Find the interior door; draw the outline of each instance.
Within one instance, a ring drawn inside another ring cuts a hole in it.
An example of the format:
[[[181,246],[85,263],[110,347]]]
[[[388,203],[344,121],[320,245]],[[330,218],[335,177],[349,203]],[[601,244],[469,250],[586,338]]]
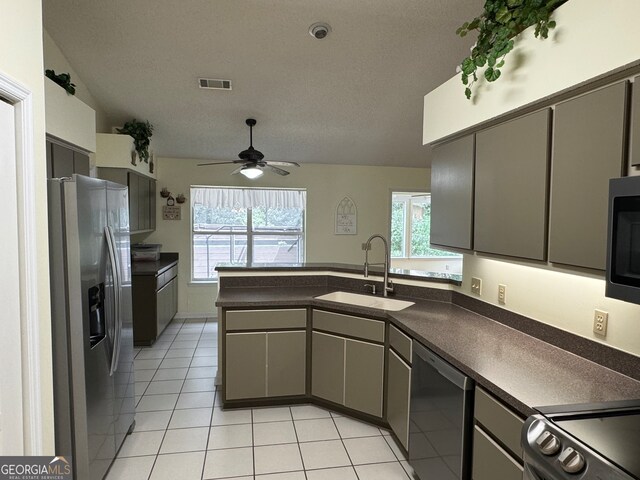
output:
[[[0,455],[24,455],[23,448],[21,358],[21,344],[20,321],[22,317],[20,307],[19,259],[18,218],[15,138],[14,107],[0,100],[0,163],[2,170],[0,177],[0,189],[3,195],[3,207],[7,208],[3,215],[2,238],[2,247],[0,251],[0,304],[2,305],[3,317],[12,321],[3,321],[2,334],[0,338],[0,363],[3,367],[2,382],[0,386]]]

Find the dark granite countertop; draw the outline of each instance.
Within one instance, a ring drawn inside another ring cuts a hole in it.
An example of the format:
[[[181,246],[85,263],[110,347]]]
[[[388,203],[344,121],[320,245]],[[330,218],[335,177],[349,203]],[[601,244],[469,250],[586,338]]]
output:
[[[304,271],[328,271],[359,274],[363,274],[363,265],[357,265],[338,263],[310,263],[288,264],[257,264],[248,265],[220,264],[216,267],[216,271],[223,272],[281,272],[285,271],[289,272]],[[391,268],[389,277],[394,278],[400,278],[458,285],[462,285],[462,275],[437,272],[432,272]],[[373,276],[383,276],[383,268],[376,266],[371,266],[368,272]]]
[[[178,263],[178,253],[166,252],[168,253],[161,253],[159,261],[131,261],[132,269],[132,275],[157,275],[162,273],[169,268]]]
[[[325,286],[306,286],[302,287],[274,287],[224,288],[220,290],[216,305],[225,308],[248,308],[309,306],[388,320],[462,371],[524,416],[534,414],[537,407],[640,399],[640,382],[629,377],[483,316],[451,303],[399,297],[416,303],[403,311],[393,312],[319,300],[313,298],[337,289]]]

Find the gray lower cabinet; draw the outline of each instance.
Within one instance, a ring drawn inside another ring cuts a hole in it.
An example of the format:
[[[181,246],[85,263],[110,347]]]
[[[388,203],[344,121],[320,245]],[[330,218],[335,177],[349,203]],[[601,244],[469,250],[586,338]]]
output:
[[[481,388],[476,388],[474,412],[473,463],[472,473],[474,480],[522,480],[524,475],[522,464],[522,449],[520,443],[520,435],[524,421],[517,415]]]
[[[132,298],[134,345],[152,345],[157,338],[176,315],[178,308],[178,264],[176,263],[168,267],[166,267],[153,274],[140,274],[136,273],[137,268],[134,264],[132,279]]]
[[[476,134],[475,207],[474,226],[474,250],[482,252],[538,260],[546,260],[548,170],[549,159],[550,110],[546,109],[504,123],[482,131]]]
[[[606,242],[608,215],[608,195],[609,179],[621,176],[625,151],[625,113],[628,82],[621,82],[562,103],[555,106],[551,186],[549,241],[549,261],[574,266],[604,270],[606,262]]]
[[[267,380],[266,367],[266,332],[250,333],[226,333],[225,358],[225,396],[226,400],[233,399],[258,398],[266,397],[266,384]]]
[[[409,433],[409,417],[410,401],[411,379],[411,367],[400,357],[393,350],[388,349],[388,376],[387,399],[387,420],[392,430],[395,434],[404,448],[408,451]]]
[[[345,357],[345,369],[344,376],[345,380],[344,405],[349,408],[378,417],[382,417],[383,409],[384,363],[384,346],[346,338]]]
[[[345,348],[345,339],[337,336],[313,331],[312,336],[312,395],[342,405],[344,402],[344,382],[345,360],[344,350]]]
[[[319,398],[377,417],[382,417],[383,409],[384,367],[384,346],[372,343],[315,331],[312,334],[312,395]]]
[[[430,242],[434,245],[464,249],[473,249],[473,231],[474,149],[475,138],[473,134],[434,148],[431,171],[431,219]]]
[[[225,400],[234,400],[271,397],[304,395],[306,390],[306,331],[279,331],[277,332],[248,332],[226,333],[225,338]]]

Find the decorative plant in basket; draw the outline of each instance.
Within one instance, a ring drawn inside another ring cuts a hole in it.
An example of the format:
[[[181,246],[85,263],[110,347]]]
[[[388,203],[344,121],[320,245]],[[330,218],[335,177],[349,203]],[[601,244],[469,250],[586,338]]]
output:
[[[149,123],[149,121],[144,122],[138,121],[134,118],[133,120],[126,122],[122,128],[117,128],[118,133],[130,135],[134,140],[135,149],[140,159],[148,163],[149,159],[149,152],[150,138],[153,132],[153,125]]]
[[[54,70],[48,68],[45,72],[45,76],[50,79],[68,92],[67,93],[71,95],[75,95],[76,91],[75,86],[71,81],[70,74],[64,73],[56,74]]]
[[[514,37],[530,26],[535,25],[535,36],[546,39],[550,29],[555,28],[556,22],[550,19],[551,12],[568,0],[486,0],[483,13],[469,22],[465,23],[455,31],[462,38],[475,29],[478,33],[477,43],[471,48],[471,54],[461,62],[462,82],[465,86],[465,95],[470,100],[472,93],[471,87],[478,79],[477,70],[486,66],[483,75],[488,82],[496,81],[501,75],[501,69],[505,63],[505,57],[514,47]]]

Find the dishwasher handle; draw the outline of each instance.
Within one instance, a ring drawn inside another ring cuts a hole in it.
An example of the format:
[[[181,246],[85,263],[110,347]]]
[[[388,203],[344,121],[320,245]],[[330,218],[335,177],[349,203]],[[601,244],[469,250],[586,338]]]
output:
[[[437,371],[440,375],[444,377],[459,388],[466,391],[474,389],[474,381],[469,377],[465,375],[440,357],[428,349],[414,339],[413,344],[414,365],[417,361],[421,361],[425,362]]]

